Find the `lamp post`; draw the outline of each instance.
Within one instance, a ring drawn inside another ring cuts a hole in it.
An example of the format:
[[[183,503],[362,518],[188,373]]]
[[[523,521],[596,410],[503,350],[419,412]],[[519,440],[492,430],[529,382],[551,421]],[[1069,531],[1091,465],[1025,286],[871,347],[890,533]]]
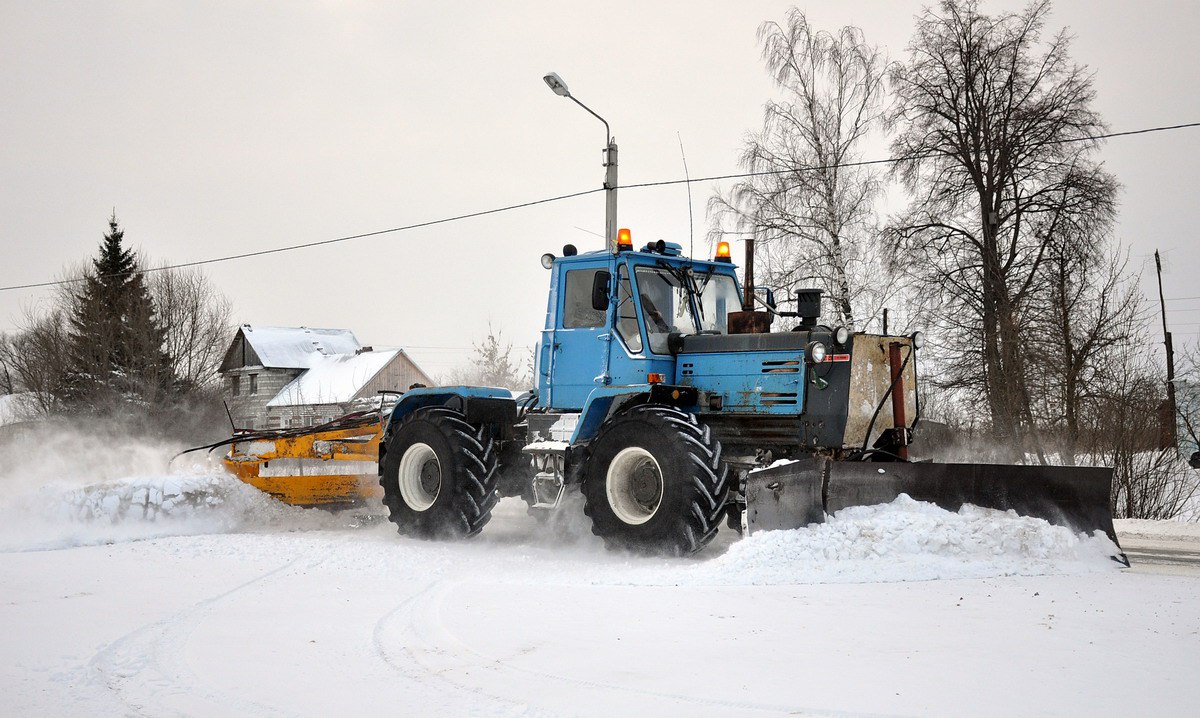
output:
[[[618,148],[611,134],[608,122],[573,96],[562,78],[553,72],[544,76],[544,81],[555,94],[570,99],[603,123],[606,129],[606,145],[603,165],[606,169],[604,184],[606,200],[606,226],[605,237],[610,252],[617,253],[617,190],[618,182],[617,168]]]

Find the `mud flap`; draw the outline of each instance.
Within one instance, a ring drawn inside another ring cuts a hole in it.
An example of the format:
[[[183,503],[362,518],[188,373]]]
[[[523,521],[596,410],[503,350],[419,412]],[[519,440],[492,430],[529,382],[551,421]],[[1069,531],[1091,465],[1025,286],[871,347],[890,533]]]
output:
[[[1110,493],[1113,471],[1108,468],[965,464],[835,462],[821,458],[813,458],[750,473],[746,487],[746,522],[748,531],[797,528],[825,520],[824,516],[850,506],[889,503],[902,493],[952,511],[968,504],[1036,517],[1089,534],[1099,529],[1118,545],[1111,513]]]

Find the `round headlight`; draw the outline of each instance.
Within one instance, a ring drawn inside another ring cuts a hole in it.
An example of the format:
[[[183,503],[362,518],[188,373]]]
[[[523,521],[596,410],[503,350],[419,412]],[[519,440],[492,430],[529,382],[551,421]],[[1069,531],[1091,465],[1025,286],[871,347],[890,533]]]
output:
[[[915,349],[919,349],[923,347],[925,340],[925,336],[923,331],[917,331],[912,334],[911,338],[912,344]]]
[[[813,341],[808,346],[806,351],[808,362],[815,364],[820,363],[824,361],[828,353],[828,349],[824,343],[819,341]]]
[[[546,253],[541,256],[541,265],[547,270],[551,268],[553,264],[555,257],[552,253]]]
[[[842,345],[846,344],[849,340],[850,336],[850,332],[848,328],[844,326],[838,326],[834,332],[834,339],[837,344]]]

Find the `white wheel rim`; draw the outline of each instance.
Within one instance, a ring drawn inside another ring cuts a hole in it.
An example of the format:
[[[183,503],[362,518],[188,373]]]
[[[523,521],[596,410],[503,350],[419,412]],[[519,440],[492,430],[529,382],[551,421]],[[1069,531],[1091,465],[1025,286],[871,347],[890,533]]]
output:
[[[435,451],[429,445],[422,443],[415,443],[406,450],[401,459],[398,472],[398,481],[401,497],[410,508],[419,512],[430,508],[439,495],[442,482],[441,466]]]
[[[610,463],[606,477],[606,492],[609,505],[618,519],[629,525],[640,525],[650,520],[656,513],[662,501],[663,483],[661,468],[652,454],[641,447],[629,447],[619,452]]]

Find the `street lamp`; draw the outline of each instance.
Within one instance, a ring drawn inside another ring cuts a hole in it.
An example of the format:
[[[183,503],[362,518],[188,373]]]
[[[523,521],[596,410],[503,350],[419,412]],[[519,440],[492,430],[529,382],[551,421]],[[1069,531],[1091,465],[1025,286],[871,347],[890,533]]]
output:
[[[606,169],[604,184],[606,195],[606,228],[605,235],[609,251],[615,254],[618,250],[617,239],[617,168],[618,148],[611,134],[608,122],[573,96],[564,81],[555,73],[551,72],[542,78],[549,88],[557,95],[570,99],[603,123],[606,129],[606,141],[605,156],[603,165]]]

